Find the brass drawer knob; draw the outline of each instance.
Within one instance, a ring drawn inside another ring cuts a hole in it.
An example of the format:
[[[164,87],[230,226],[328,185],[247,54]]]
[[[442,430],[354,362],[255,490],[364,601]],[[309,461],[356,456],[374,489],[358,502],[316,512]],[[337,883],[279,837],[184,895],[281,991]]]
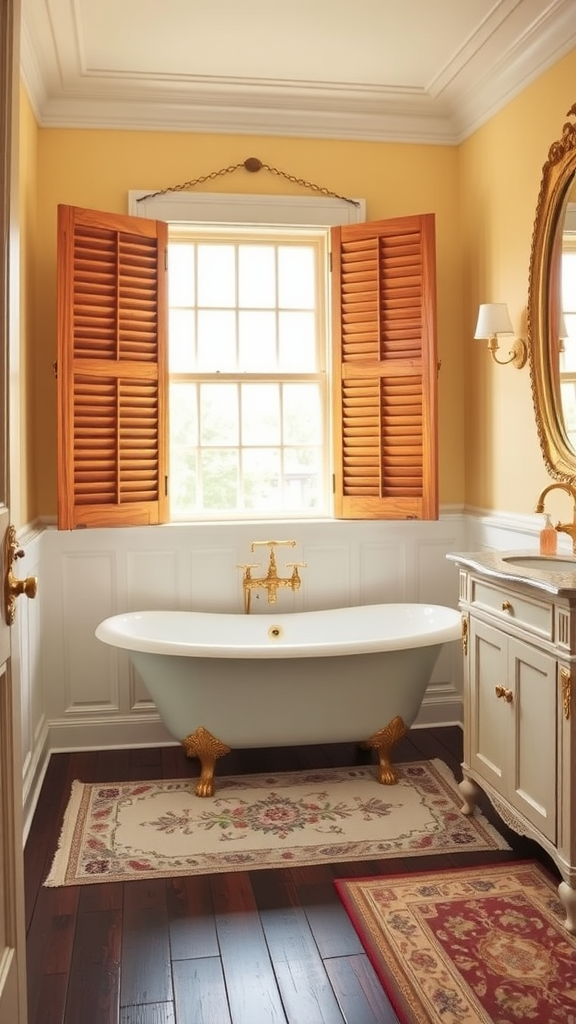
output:
[[[501,607],[503,612],[504,611],[512,611],[512,605],[510,601],[506,600],[504,602],[503,600]]]
[[[501,685],[495,685],[495,694],[497,698],[503,698],[508,703],[512,703],[513,699],[513,692]]]

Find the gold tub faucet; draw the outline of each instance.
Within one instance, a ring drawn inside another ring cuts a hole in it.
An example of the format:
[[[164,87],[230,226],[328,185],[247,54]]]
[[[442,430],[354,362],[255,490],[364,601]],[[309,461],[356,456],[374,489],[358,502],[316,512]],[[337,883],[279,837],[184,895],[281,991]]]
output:
[[[543,513],[545,498],[550,491],[557,489],[562,490],[572,498],[573,506],[573,518],[571,523],[562,523],[558,522],[554,528],[559,532],[567,533],[572,538],[572,549],[574,554],[576,554],[576,489],[568,483],[557,482],[548,485],[543,489],[538,498],[534,511],[537,513]]]
[[[293,591],[300,589],[301,581],[298,568],[305,567],[305,563],[287,563],[287,568],[292,568],[292,574],[288,577],[282,577],[278,575],[275,551],[275,547],[282,545],[295,546],[296,540],[279,541],[271,540],[269,541],[256,541],[251,544],[252,553],[257,546],[266,546],[270,548],[269,563],[266,575],[259,577],[252,577],[252,569],[258,568],[260,564],[248,564],[237,566],[244,570],[243,577],[244,605],[246,614],[250,612],[252,590],[261,588],[267,590],[269,603],[277,603],[277,590],[285,586]]]

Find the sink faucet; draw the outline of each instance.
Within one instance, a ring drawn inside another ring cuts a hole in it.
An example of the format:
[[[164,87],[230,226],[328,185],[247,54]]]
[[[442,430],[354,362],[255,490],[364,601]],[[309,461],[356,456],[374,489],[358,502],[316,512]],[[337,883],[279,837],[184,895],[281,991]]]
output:
[[[251,544],[252,553],[257,546],[268,546],[270,550],[268,569],[265,576],[257,577],[252,577],[252,569],[257,568],[259,564],[249,564],[237,566],[244,569],[243,579],[244,601],[246,615],[250,612],[252,590],[260,588],[267,590],[269,603],[277,603],[277,589],[287,587],[294,591],[298,590],[302,582],[298,571],[299,567],[305,567],[305,563],[287,563],[287,568],[293,568],[291,576],[283,578],[278,575],[275,553],[275,547],[281,545],[295,546],[296,541],[271,541],[256,541]]]
[[[558,522],[554,528],[559,532],[566,533],[571,537],[573,553],[576,554],[576,490],[571,484],[567,483],[556,482],[548,485],[543,489],[538,498],[534,511],[541,514],[544,510],[544,502],[547,495],[550,491],[557,489],[562,490],[568,494],[572,499],[573,505],[573,518],[571,523],[562,523]]]

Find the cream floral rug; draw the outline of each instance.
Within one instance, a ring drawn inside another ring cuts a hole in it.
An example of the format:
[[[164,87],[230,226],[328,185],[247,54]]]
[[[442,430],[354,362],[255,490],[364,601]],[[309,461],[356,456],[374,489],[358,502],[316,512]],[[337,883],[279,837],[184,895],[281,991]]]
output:
[[[375,766],[236,776],[218,779],[216,793],[212,798],[198,798],[194,792],[195,779],[91,784],[74,781],[52,869],[44,885],[57,886],[144,878],[176,876],[430,854],[509,849],[508,845],[478,810],[471,818],[459,812],[462,802],[454,778],[444,762],[433,760],[398,765],[399,784],[385,787],[377,781]]]

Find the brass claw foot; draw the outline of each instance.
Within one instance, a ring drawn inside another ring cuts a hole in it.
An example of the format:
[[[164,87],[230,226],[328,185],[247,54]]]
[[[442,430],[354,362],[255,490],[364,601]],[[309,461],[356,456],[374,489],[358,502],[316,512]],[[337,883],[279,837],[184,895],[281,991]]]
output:
[[[195,789],[196,796],[207,797],[214,795],[214,771],[217,758],[230,752],[230,748],[215,737],[203,727],[201,726],[181,741],[188,758],[198,757],[201,765],[201,773]]]
[[[407,734],[408,728],[400,716],[395,716],[388,725],[374,734],[363,745],[376,749],[379,759],[379,780],[382,784],[391,785],[398,783],[398,776],[391,762],[391,751],[395,744]]]

